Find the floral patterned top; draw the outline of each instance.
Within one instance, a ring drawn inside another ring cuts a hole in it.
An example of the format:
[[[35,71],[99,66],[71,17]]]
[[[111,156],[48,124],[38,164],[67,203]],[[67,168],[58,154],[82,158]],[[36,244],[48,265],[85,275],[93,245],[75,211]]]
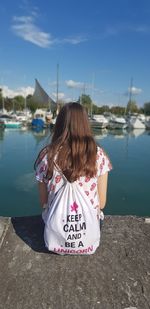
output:
[[[100,202],[99,201],[97,189],[97,185],[98,177],[104,174],[112,169],[112,166],[107,156],[104,152],[102,148],[98,147],[97,148],[97,174],[96,176],[91,178],[86,176],[81,177],[77,180],[78,184],[82,187],[84,191],[89,198],[94,208],[98,206]],[[54,166],[53,176],[50,180],[46,179],[46,176],[48,167],[47,154],[45,154],[45,155],[39,163],[36,168],[36,180],[40,182],[44,182],[47,184],[48,198],[48,203],[50,203],[54,197],[57,191],[61,188],[64,183],[64,179],[60,171],[58,171]]]

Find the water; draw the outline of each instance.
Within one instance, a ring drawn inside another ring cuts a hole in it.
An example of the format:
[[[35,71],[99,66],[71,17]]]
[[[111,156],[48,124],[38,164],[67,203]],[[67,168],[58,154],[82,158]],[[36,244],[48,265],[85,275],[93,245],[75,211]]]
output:
[[[135,130],[131,132],[113,131],[109,131],[101,132],[100,130],[95,133],[96,142],[103,147],[110,157],[113,165],[113,169],[109,174],[108,193],[107,206],[105,209],[105,214],[122,215],[131,215],[150,216],[150,131]],[[39,151],[48,141],[50,137],[50,132],[48,129],[38,133],[31,131],[24,131],[21,129],[6,129],[0,131],[0,216],[23,216],[40,214],[41,210],[38,199],[37,185],[35,180],[33,166],[34,161]]]

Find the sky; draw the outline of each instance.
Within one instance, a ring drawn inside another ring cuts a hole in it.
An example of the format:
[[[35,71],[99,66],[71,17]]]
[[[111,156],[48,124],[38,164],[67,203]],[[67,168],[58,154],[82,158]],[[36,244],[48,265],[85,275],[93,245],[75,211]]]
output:
[[[90,95],[94,103],[99,106],[108,104],[109,106],[116,105],[125,106],[129,99],[129,92],[140,107],[150,99],[150,0],[144,0],[43,0],[0,0],[0,87],[2,88],[4,96],[12,97],[20,94],[25,96],[30,93],[33,93],[35,85],[35,78],[37,78],[41,85],[52,98],[56,100],[56,81],[58,72],[59,88],[59,98],[66,102],[77,100],[82,93]]]

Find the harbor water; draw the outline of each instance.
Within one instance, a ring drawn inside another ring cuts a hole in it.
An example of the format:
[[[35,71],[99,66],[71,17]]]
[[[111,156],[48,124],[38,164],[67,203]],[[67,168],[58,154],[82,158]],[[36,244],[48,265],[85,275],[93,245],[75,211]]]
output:
[[[104,131],[98,130],[94,133],[97,144],[103,147],[110,158],[114,169],[109,173],[108,192],[107,204],[105,210],[105,214],[118,215],[127,215],[150,216],[150,131],[142,130],[137,129],[129,132],[125,131],[120,131],[106,130]],[[50,141],[50,131],[49,129],[38,132],[22,129],[0,129],[0,216],[21,216],[36,215],[41,213],[41,209],[39,204],[37,186],[34,173],[33,165],[39,150]]]

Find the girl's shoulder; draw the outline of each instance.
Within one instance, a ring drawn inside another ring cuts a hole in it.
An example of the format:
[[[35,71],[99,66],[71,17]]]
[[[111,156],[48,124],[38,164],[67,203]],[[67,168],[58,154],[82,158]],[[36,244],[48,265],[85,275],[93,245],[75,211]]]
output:
[[[34,165],[34,168],[36,172],[36,180],[40,182],[44,182],[47,183],[48,181],[47,177],[48,167],[48,160],[47,156],[48,152],[48,150],[46,147],[42,149],[39,154]]]
[[[102,175],[111,170],[112,169],[112,165],[109,157],[106,153],[102,147],[97,146],[97,157],[96,157],[98,172],[98,176]]]
[[[108,157],[106,153],[102,147],[98,146],[97,147],[97,159],[100,155],[102,157],[103,156],[107,156]]]
[[[34,169],[36,169],[38,165],[42,163],[43,162],[47,162],[48,148],[48,146],[47,146],[43,148],[39,153],[36,160],[34,165]]]

